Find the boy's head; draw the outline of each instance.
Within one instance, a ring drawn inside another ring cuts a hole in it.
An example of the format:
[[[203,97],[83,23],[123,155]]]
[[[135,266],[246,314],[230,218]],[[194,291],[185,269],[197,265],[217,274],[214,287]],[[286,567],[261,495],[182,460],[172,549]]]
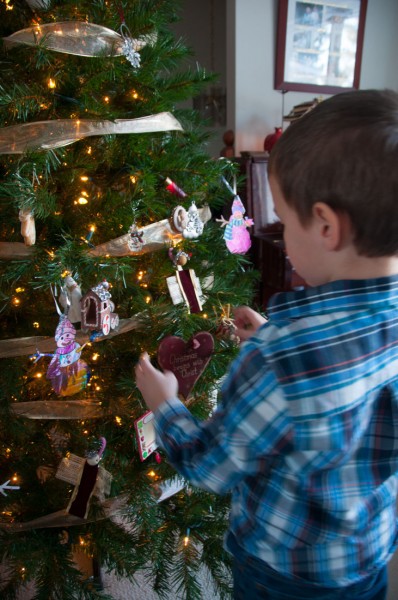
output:
[[[300,119],[289,126],[272,150],[268,165],[269,175],[276,179],[286,204],[294,209],[304,227],[310,223],[313,217],[313,206],[319,202],[324,203],[336,212],[348,216],[353,230],[353,242],[359,255],[367,257],[378,257],[398,255],[398,93],[390,90],[363,90],[342,93],[325,100]]]

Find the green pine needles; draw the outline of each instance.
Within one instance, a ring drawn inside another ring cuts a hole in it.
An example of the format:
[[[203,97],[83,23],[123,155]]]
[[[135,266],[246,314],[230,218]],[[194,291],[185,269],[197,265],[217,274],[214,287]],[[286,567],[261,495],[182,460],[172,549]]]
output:
[[[1,226],[0,263],[0,395],[0,487],[0,513],[1,599],[12,600],[26,584],[34,584],[34,599],[52,600],[112,598],[111,591],[102,591],[97,578],[87,574],[76,557],[77,549],[101,568],[133,580],[137,571],[144,571],[148,583],[162,599],[174,595],[191,600],[202,598],[198,574],[205,571],[212,580],[215,597],[231,597],[230,562],[222,546],[230,501],[187,486],[160,503],[156,501],[160,485],[177,476],[164,455],[158,464],[154,454],[141,463],[133,422],[147,411],[133,379],[133,366],[145,348],[156,362],[156,351],[163,336],[176,335],[188,340],[198,331],[209,331],[215,338],[215,353],[194,388],[187,404],[198,418],[207,418],[214,408],[223,375],[238,350],[234,342],[218,332],[226,307],[251,302],[257,279],[248,258],[228,252],[217,217],[230,198],[220,176],[231,180],[238,168],[229,161],[212,159],[207,152],[208,133],[194,111],[180,108],[181,102],[195,95],[215,79],[212,74],[183,67],[190,52],[182,40],[174,39],[170,26],[178,17],[179,3],[172,0],[86,1],[44,0],[34,6],[27,0],[0,0],[0,149],[0,204]],[[88,385],[69,396],[57,395],[46,373],[57,347],[54,338],[61,308],[59,294],[68,273],[84,294],[106,279],[121,325],[109,335],[94,339],[80,352],[90,374]],[[95,249],[127,234],[133,222],[139,230],[169,220],[177,204],[188,208],[193,200],[199,209],[208,205],[213,213],[199,239],[177,238],[179,248],[190,256],[189,266],[201,282],[213,281],[204,291],[203,311],[191,315],[185,302],[173,305],[166,279],[176,274],[166,239],[148,252],[124,253]],[[51,49],[46,36],[36,44],[7,44],[3,39],[23,29],[67,21],[92,23],[118,32],[123,17],[133,39],[150,39],[140,51],[141,66],[135,69],[123,54],[110,56],[104,50],[91,57]],[[87,519],[71,518],[66,509],[78,483],[57,478],[60,461],[73,455],[83,458],[101,436],[107,443],[100,467],[112,476],[109,490],[97,490],[89,501]],[[184,129],[130,134],[94,134],[57,145],[60,121],[99,123],[155,115],[169,111]],[[50,127],[51,144],[42,144],[40,129],[30,130],[24,151],[15,153],[12,139],[24,144],[24,129],[7,129],[42,122]],[[20,211],[32,218],[36,241],[31,245],[21,232]],[[188,196],[182,199],[166,190],[166,177],[174,181]]]

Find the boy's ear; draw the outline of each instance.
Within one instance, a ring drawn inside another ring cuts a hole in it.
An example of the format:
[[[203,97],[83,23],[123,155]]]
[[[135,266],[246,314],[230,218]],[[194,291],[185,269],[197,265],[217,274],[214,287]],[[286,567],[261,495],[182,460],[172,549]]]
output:
[[[336,251],[341,249],[347,241],[350,229],[349,220],[348,215],[336,211],[324,202],[316,202],[312,208],[312,214],[314,222],[317,227],[320,238],[325,248],[329,251]]]

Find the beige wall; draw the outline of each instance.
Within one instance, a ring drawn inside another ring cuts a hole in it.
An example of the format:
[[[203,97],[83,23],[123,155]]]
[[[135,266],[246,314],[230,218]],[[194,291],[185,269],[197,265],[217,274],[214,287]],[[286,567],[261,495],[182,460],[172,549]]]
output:
[[[214,141],[210,146],[210,153],[217,156],[223,145],[222,135],[226,129],[234,129],[236,137],[236,154],[243,150],[262,150],[264,136],[273,131],[273,127],[281,124],[282,113],[287,114],[294,105],[312,99],[315,94],[289,92],[285,94],[283,111],[281,94],[273,89],[274,75],[277,10],[279,0],[192,0],[182,0],[182,21],[175,26],[175,31],[192,47],[194,55],[190,63],[194,69],[197,60],[205,68],[219,73],[221,86],[227,84],[227,127],[214,128]],[[396,33],[398,22],[398,0],[368,0],[360,87],[365,88],[378,88],[389,87],[398,90],[398,69],[396,65],[398,54],[398,37]]]
[[[230,46],[227,58],[228,88],[228,95],[235,98],[234,113],[229,113],[230,127],[236,131],[236,150],[261,150],[265,135],[273,131],[273,127],[281,124],[282,100],[281,93],[273,89],[274,81],[275,50],[277,11],[278,0],[227,0],[227,19],[236,23],[234,40],[229,41]],[[398,53],[398,39],[396,32],[398,21],[398,0],[368,0],[360,88],[379,88],[390,87],[398,91],[398,70],[396,64]],[[287,114],[294,105],[314,98],[316,94],[289,92],[284,96],[284,114]]]

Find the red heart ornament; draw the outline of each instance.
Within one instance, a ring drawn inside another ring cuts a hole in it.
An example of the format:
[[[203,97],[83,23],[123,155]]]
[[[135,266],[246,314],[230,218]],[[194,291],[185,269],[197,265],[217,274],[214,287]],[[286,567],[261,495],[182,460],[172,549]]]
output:
[[[162,369],[172,371],[178,380],[179,388],[179,393],[186,399],[196,382],[199,378],[206,367],[214,351],[214,341],[212,335],[207,332],[199,332],[192,337],[188,342],[177,336],[168,336],[161,341],[158,350],[158,362]]]

